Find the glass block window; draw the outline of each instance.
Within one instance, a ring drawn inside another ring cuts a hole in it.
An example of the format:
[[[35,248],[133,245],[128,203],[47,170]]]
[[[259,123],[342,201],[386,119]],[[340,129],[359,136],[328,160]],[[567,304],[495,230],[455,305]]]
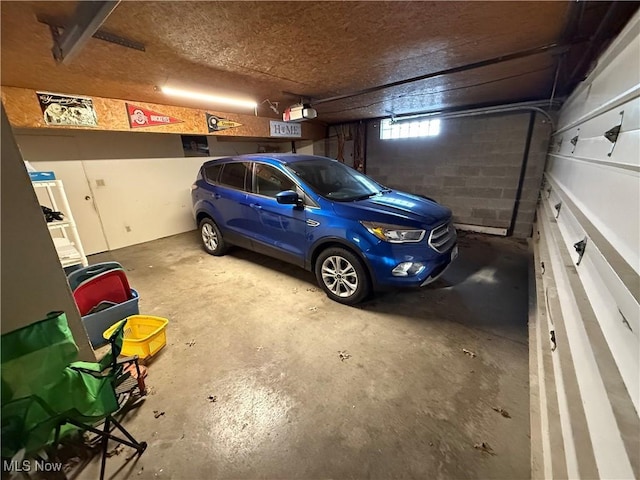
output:
[[[426,119],[410,121],[399,121],[392,123],[391,119],[385,119],[381,121],[380,138],[384,140],[436,136],[440,133],[440,119]]]

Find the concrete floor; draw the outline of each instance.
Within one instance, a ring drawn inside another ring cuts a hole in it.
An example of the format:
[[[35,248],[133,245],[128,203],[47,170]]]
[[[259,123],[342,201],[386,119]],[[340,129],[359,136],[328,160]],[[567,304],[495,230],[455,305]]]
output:
[[[153,390],[141,406],[127,415],[124,424],[136,438],[149,442],[149,449],[137,460],[125,461],[130,449],[107,460],[107,473],[114,478],[151,479],[249,478],[341,479],[360,478],[530,478],[527,310],[527,279],[528,257],[526,245],[513,240],[465,234],[460,240],[460,257],[438,282],[420,290],[388,292],[355,309],[332,302],[319,290],[312,275],[292,266],[237,248],[224,257],[211,257],[202,251],[196,231],[184,234],[95,256],[91,263],[114,259],[126,266],[131,285],[140,292],[140,313],[169,317],[168,344],[149,365],[148,385]],[[97,457],[75,478],[97,478],[99,462]],[[490,444],[495,456],[473,447],[482,441]],[[491,408],[505,408],[512,418],[505,418]],[[341,362],[338,351],[347,351],[352,357]],[[475,358],[463,353],[463,348],[476,353]],[[153,410],[166,412],[156,420]],[[208,401],[209,394],[217,397],[215,404]]]

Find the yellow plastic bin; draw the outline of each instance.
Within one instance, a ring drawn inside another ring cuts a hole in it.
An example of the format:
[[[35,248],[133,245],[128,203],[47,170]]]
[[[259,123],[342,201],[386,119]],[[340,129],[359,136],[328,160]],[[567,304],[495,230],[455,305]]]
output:
[[[127,322],[124,331],[124,340],[121,354],[125,356],[130,356],[137,355],[142,359],[152,356],[166,345],[166,327],[168,323],[168,319],[160,317],[141,315],[133,315],[121,321]],[[109,339],[121,322],[117,322],[102,334],[105,339]]]

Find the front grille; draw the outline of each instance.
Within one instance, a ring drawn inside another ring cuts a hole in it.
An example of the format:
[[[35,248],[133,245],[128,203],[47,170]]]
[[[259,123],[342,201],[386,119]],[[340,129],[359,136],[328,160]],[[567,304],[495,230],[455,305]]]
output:
[[[429,235],[428,243],[430,247],[439,253],[443,253],[454,245],[456,238],[456,233],[455,229],[451,223],[446,223],[434,228]]]

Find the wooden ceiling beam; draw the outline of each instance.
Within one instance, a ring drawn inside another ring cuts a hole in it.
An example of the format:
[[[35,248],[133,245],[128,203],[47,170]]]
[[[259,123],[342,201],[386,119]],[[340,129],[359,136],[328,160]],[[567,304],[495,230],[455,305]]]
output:
[[[121,0],[106,0],[104,1],[78,2],[73,17],[65,24],[64,31],[60,36],[54,34],[54,44],[52,51],[55,59],[60,63],[68,64],[71,60],[84,46],[87,42],[97,31],[119,4]]]

